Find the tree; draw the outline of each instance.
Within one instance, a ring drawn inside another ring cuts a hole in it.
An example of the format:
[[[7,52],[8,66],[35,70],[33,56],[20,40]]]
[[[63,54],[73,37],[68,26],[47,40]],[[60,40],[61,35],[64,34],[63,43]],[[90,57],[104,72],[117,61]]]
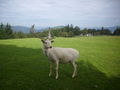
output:
[[[104,29],[102,26],[100,33],[102,35],[111,35],[112,34],[110,30],[108,29]]]
[[[4,30],[5,34],[5,39],[13,38],[13,30],[12,29],[10,24],[9,26],[8,22],[5,27],[5,32]]]
[[[64,37],[68,37],[68,33],[66,32],[62,32],[61,31],[60,36]]]
[[[68,37],[73,37],[74,35],[75,34],[71,31],[69,32],[68,33]]]
[[[113,34],[114,35],[120,35],[120,27],[117,27]]]
[[[5,39],[14,38],[13,31],[10,24],[6,23],[8,24],[5,25],[1,23],[0,28],[0,39]]]
[[[80,29],[77,25],[76,27],[75,25],[74,32],[73,31],[74,35],[80,35]]]
[[[4,27],[3,23],[1,23],[0,28],[0,39],[4,39]]]
[[[26,36],[27,35],[22,32],[15,32],[14,35],[15,38],[25,38]]]
[[[85,28],[80,32],[84,35],[88,34],[88,32],[87,28]]]

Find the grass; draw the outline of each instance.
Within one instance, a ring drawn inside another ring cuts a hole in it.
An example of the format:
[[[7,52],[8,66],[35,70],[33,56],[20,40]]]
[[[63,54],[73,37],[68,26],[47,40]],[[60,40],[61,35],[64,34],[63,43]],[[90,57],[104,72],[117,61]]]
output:
[[[67,47],[76,48],[80,53],[80,57],[77,61],[78,67],[78,73],[77,77],[73,78],[71,78],[73,68],[68,64],[61,64],[60,67],[59,72],[59,76],[60,76],[58,80],[55,79],[55,72],[52,77],[48,77],[49,69],[49,63],[47,57],[43,56],[42,49],[41,50],[42,44],[40,40],[36,38],[22,39],[18,39],[0,40],[0,90],[120,90],[120,41],[120,37],[104,36],[98,37],[85,37],[65,38],[56,38],[54,43],[53,46],[63,47]]]

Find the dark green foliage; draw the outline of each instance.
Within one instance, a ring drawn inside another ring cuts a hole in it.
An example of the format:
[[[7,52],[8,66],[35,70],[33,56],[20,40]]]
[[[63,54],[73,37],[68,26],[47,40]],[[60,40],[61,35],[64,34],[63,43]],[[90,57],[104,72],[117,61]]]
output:
[[[120,27],[117,27],[113,34],[114,35],[120,35]]]
[[[0,39],[4,39],[15,38],[30,38],[34,37],[35,38],[46,37],[48,34],[48,32],[50,29],[53,38],[54,36],[59,37],[72,37],[81,35],[85,35],[86,36],[87,34],[96,36],[97,35],[112,35],[111,31],[107,29],[104,29],[103,27],[100,29],[99,30],[95,29],[89,29],[85,28],[81,30],[78,26],[74,26],[71,24],[70,26],[69,24],[63,27],[55,28],[50,28],[41,32],[31,32],[31,28],[30,31],[30,32],[26,34],[27,33],[19,32],[13,32],[13,31],[10,24],[6,23],[8,24],[5,25],[1,23],[0,28]],[[114,33],[114,35],[120,35],[120,28],[117,28]],[[33,30],[34,31],[35,31],[34,27]]]
[[[25,34],[22,32],[15,32],[14,34],[14,38],[23,38],[27,37],[26,34]]]
[[[86,35],[88,33],[88,29],[86,28],[84,28],[81,32],[81,34]]]
[[[71,37],[75,36],[80,35],[80,28],[77,26],[74,27],[72,24],[70,26],[69,24],[61,28],[52,28],[50,29],[54,36],[61,37],[61,36],[64,37]]]
[[[73,35],[79,35],[80,33],[80,29],[77,25],[74,29],[73,33],[75,34]]]
[[[91,34],[95,36],[96,35],[112,35],[111,31],[108,29],[104,29],[102,26],[102,28],[97,30],[95,29],[89,29],[85,28],[81,31],[79,32],[84,35],[89,34]]]
[[[100,33],[100,35],[111,35],[111,34],[110,30],[106,29],[105,30],[102,26]]]
[[[8,24],[5,25],[1,23],[0,28],[0,39],[5,39],[14,38],[13,31],[10,24],[6,23]]]
[[[4,39],[4,26],[1,22],[0,29],[0,39]]]
[[[71,23],[71,25],[68,24],[68,25],[61,28],[51,28],[50,30],[53,34],[54,36],[61,37],[61,36],[64,37],[71,37],[81,35],[81,34],[84,35],[90,34],[95,36],[96,35],[112,35],[111,31],[107,29],[104,29],[103,26],[100,30],[94,29],[89,29],[85,28],[82,30],[77,26],[74,27]]]
[[[68,33],[66,32],[60,32],[60,36],[64,37],[68,37]]]
[[[63,27],[57,28],[49,28],[49,30],[45,30],[41,32],[32,33],[26,34],[26,37],[46,37],[48,35],[48,31],[50,30],[53,38],[54,36],[59,37],[69,37],[78,36],[82,34],[83,35],[91,34],[92,35],[112,35],[111,31],[107,29],[104,29],[102,26],[101,30],[91,29],[84,28],[82,31],[78,26],[75,26],[75,27],[71,24],[70,26],[69,24]]]

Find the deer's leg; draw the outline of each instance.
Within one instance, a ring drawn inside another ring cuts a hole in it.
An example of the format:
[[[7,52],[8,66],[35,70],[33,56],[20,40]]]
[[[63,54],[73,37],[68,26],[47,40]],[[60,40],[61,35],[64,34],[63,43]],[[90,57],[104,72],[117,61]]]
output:
[[[77,64],[75,62],[71,62],[74,70],[73,73],[72,78],[74,78],[76,76],[77,72]]]
[[[59,75],[58,74],[59,65],[59,61],[57,59],[56,64],[56,78],[57,80]]]
[[[49,76],[53,75],[52,74],[52,69],[53,65],[52,67],[52,62],[50,62],[50,69]]]

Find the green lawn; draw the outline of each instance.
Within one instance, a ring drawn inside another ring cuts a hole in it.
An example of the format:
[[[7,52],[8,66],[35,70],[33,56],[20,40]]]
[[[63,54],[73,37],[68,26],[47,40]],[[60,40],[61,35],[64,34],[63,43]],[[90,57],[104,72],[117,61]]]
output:
[[[115,37],[109,36],[99,36],[97,37],[85,37],[65,38],[56,38],[54,43],[53,46],[62,47],[69,47],[77,49],[80,53],[80,57],[77,61],[78,67],[78,73],[77,77],[73,78],[70,76],[72,76],[72,72],[73,70],[71,65],[67,64],[61,64],[59,70],[59,78],[57,81],[55,78],[55,72],[52,77],[48,77],[49,71],[49,63],[47,57],[43,55],[42,50],[42,44],[40,40],[36,38],[18,39],[0,40],[0,90],[120,90],[120,37],[114,36]]]

